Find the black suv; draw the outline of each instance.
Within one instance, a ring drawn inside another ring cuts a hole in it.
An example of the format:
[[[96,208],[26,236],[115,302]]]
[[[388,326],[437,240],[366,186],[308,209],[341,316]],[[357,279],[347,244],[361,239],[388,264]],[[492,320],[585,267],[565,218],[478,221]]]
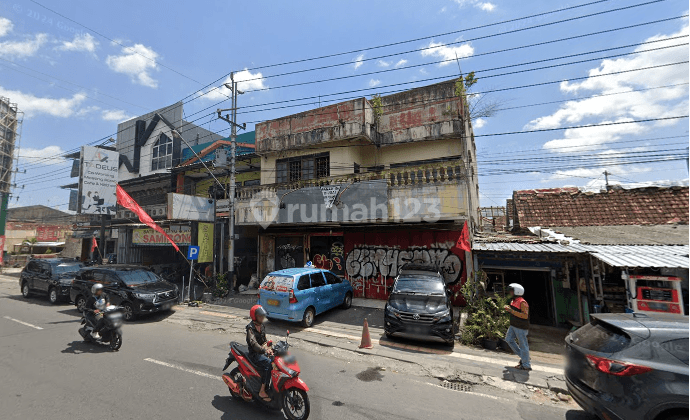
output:
[[[442,275],[438,268],[414,264],[409,264],[402,267],[399,274],[390,290],[390,295],[384,311],[384,330],[387,337],[396,336],[417,339],[428,339],[444,342],[450,346],[454,345],[454,332],[453,313],[450,294],[447,289]]]
[[[31,259],[22,271],[19,279],[22,295],[26,298],[30,297],[34,293],[47,294],[50,302],[54,304],[69,298],[70,286],[77,273],[84,265],[74,259],[56,258],[48,259]]]
[[[131,321],[138,315],[146,314],[169,310],[176,303],[178,296],[178,290],[177,286],[162,279],[157,275],[145,267],[139,266],[113,264],[115,265],[87,267],[81,270],[72,284],[70,296],[80,312],[84,309],[87,299],[91,296],[91,287],[98,282],[102,284],[111,304],[124,307],[125,320]]]

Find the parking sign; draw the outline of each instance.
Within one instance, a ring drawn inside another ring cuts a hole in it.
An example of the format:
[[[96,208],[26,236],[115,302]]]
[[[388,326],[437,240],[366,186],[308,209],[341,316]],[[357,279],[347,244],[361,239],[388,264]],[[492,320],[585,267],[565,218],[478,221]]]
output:
[[[196,260],[198,259],[200,247],[198,246],[189,246],[187,256],[188,260]]]

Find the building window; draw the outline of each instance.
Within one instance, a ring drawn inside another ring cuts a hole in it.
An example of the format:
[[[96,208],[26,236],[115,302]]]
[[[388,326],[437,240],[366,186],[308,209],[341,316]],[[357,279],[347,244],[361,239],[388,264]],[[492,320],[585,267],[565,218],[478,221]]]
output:
[[[152,163],[151,170],[154,171],[164,169],[172,168],[173,143],[171,139],[164,134],[161,134],[159,138],[154,145],[152,151]]]
[[[326,177],[330,176],[330,160],[329,153],[323,153],[315,155],[309,155],[296,157],[285,159],[281,159],[276,162],[276,183],[282,183]]]

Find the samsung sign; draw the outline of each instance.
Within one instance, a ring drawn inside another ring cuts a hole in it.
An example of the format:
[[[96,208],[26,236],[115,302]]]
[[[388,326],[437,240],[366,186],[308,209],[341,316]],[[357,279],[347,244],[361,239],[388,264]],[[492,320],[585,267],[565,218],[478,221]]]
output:
[[[82,201],[78,212],[86,214],[102,214],[115,215],[117,201],[116,194],[116,188],[118,180],[118,172],[119,154],[118,152],[96,147],[88,146],[83,146],[81,153],[80,178],[79,188]]]

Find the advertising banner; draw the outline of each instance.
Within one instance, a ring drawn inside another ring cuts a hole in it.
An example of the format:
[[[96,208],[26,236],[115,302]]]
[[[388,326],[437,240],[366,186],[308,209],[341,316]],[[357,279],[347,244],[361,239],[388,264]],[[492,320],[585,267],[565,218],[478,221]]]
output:
[[[185,220],[211,222],[215,219],[213,213],[214,207],[213,200],[208,198],[174,193],[168,193],[168,199],[167,218],[173,220]]]
[[[198,223],[198,244],[200,248],[199,254],[197,262],[200,263],[207,263],[213,261],[213,241],[214,227],[213,223]]]
[[[60,237],[60,226],[39,226],[36,230],[36,237],[37,241],[42,242],[56,242]]]
[[[82,202],[79,207],[80,213],[89,214],[102,214],[115,215],[117,201],[116,194],[116,188],[118,180],[118,175],[119,153],[115,151],[89,146],[83,146],[81,154],[82,160],[80,182],[79,186],[82,198]]]
[[[140,229],[134,229],[132,235],[132,243],[137,245],[160,246],[171,246],[173,245],[159,232],[152,229],[144,228]],[[173,240],[178,246],[186,246],[191,244],[191,228],[188,226],[179,226],[174,232],[169,228],[165,228],[163,229]]]

